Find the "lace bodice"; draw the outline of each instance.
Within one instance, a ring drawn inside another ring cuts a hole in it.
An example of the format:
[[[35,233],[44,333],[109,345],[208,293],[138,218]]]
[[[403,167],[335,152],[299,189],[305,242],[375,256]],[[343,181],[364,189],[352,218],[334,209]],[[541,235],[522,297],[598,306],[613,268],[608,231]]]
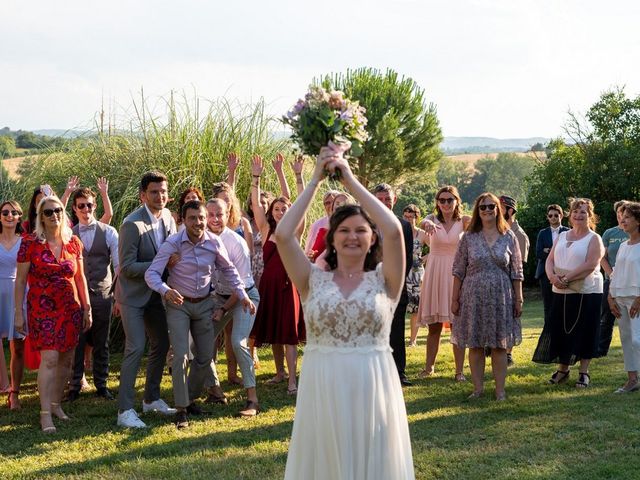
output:
[[[398,302],[387,295],[380,263],[375,271],[365,272],[360,283],[346,299],[340,289],[333,279],[334,272],[326,272],[313,265],[309,277],[309,289],[307,297],[303,304],[307,333],[307,348],[342,348],[372,350],[389,350],[389,336],[392,316]]]

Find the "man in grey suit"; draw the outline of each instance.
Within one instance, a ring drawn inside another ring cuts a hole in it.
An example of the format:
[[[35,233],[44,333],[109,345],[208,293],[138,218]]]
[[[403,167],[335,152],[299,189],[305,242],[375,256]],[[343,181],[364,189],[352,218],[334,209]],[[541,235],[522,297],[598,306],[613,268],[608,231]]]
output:
[[[171,234],[176,233],[176,226],[169,210],[165,208],[168,200],[168,189],[166,175],[153,171],[144,174],[140,183],[140,195],[143,205],[125,218],[119,232],[119,259],[120,269],[115,291],[116,302],[119,307],[126,339],[124,355],[122,363],[118,396],[119,409],[117,422],[119,426],[139,428],[146,427],[145,423],[139,418],[134,408],[135,394],[135,382],[144,350],[147,336],[150,344],[143,403],[143,413],[154,411],[168,415],[175,414],[176,410],[168,406],[160,397],[160,385],[169,344],[168,332],[165,312],[160,295],[149,288],[145,282],[144,275],[164,240]]]

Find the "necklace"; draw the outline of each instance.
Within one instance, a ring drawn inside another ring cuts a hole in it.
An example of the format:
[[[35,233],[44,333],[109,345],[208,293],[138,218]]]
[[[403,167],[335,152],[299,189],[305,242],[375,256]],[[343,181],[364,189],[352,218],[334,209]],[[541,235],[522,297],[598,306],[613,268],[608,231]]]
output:
[[[343,272],[338,270],[341,274],[341,275],[346,277],[350,279],[357,275],[361,275],[363,273],[362,271],[354,272]]]

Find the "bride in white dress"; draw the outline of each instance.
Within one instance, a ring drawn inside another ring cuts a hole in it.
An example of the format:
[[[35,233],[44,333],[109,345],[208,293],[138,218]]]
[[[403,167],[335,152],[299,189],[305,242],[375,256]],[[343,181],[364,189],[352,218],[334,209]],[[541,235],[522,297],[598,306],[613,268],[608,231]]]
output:
[[[307,330],[307,342],[301,371],[294,424],[284,480],[402,480],[415,478],[407,418],[402,391],[389,344],[390,325],[404,282],[404,251],[401,227],[394,214],[366,190],[353,175],[346,160],[329,148],[322,148],[311,181],[279,223],[275,233],[277,247],[283,262],[302,299]],[[362,206],[342,206],[332,215],[326,241],[328,254],[326,260],[331,270],[324,271],[311,264],[296,240],[294,232],[308,208],[326,171],[340,170],[340,180]],[[381,243],[376,233],[374,223],[385,240]],[[379,263],[381,254],[385,262]]]

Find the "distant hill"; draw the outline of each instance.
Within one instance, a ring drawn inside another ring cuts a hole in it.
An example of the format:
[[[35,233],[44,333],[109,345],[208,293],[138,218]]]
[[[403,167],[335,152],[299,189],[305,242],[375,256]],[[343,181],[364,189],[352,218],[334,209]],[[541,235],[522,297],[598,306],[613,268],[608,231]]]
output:
[[[455,154],[474,153],[516,152],[522,152],[530,150],[533,145],[540,143],[544,145],[549,142],[550,138],[538,137],[507,139],[501,139],[486,137],[445,137],[440,146],[445,153],[449,155]]]
[[[50,129],[42,129],[33,131],[34,134],[54,137],[73,138],[83,135],[86,132],[77,130]]]

